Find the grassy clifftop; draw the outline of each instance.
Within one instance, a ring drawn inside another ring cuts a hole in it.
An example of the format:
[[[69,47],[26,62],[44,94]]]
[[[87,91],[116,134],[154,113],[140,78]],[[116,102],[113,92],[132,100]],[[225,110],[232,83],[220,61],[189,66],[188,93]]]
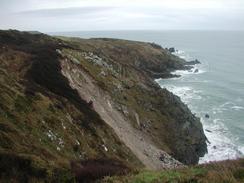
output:
[[[193,166],[187,168],[174,170],[158,171],[157,172],[153,171],[141,171],[136,173],[121,177],[107,177],[100,182],[105,183],[113,183],[111,182],[121,183],[172,183],[222,183],[226,182],[231,183],[239,183],[244,182],[244,159],[240,159],[238,160],[230,160],[219,162],[213,162],[208,164]]]

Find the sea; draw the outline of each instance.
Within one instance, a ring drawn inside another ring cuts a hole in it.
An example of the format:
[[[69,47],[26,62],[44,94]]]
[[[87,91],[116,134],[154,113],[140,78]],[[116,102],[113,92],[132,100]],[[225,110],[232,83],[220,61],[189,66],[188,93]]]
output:
[[[191,111],[199,117],[203,125],[204,130],[209,142],[208,145],[208,154],[201,158],[199,163],[204,163],[212,161],[216,161],[244,157],[244,31],[185,31],[178,31],[96,31],[66,32],[52,33],[52,35],[57,35],[78,37],[85,38],[116,38],[140,41],[153,42],[158,44],[165,48],[173,47],[177,50],[174,54],[188,61],[198,59],[201,63],[190,71],[175,71],[174,73],[182,76],[178,78],[164,79],[156,80],[162,88],[166,88],[174,94],[179,96],[184,103],[187,104]],[[194,72],[197,68],[199,72]]]

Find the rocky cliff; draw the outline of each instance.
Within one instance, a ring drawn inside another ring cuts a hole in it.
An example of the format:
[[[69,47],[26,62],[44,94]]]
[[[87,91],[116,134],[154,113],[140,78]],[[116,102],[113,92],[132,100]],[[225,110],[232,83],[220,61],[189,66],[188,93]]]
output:
[[[197,163],[199,158],[207,152],[206,139],[199,119],[191,113],[187,106],[176,96],[165,89],[161,89],[154,79],[160,77],[171,77],[170,72],[176,69],[187,69],[186,62],[155,44],[113,39],[84,39],[60,37],[56,38],[41,34],[31,34],[26,32],[10,31],[0,31],[0,126],[0,155],[1,164],[12,167],[16,174],[25,170],[19,168],[17,159],[21,163],[23,159],[29,162],[26,166],[34,170],[33,175],[36,179],[55,174],[56,170],[68,169],[70,160],[97,158],[113,158],[121,160],[130,167],[146,167],[150,169],[162,169]],[[7,170],[3,176],[8,176]]]

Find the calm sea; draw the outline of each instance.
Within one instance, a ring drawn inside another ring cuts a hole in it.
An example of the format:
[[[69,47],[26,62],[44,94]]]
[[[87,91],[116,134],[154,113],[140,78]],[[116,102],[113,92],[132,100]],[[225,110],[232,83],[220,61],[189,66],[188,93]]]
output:
[[[244,32],[238,31],[93,31],[91,32],[75,32],[55,33],[55,35],[76,36],[76,37],[89,38],[95,37],[118,38],[141,41],[154,42],[164,47],[175,47],[177,50],[177,55],[187,60],[197,59],[201,61],[201,65],[195,66],[199,71],[198,73],[183,71],[175,71],[183,76],[175,79],[158,80],[160,86],[168,89],[181,98],[197,116],[201,118],[206,135],[210,142],[208,149],[209,153],[199,161],[204,162],[210,161],[236,158],[244,155]],[[204,117],[208,114],[209,118]]]

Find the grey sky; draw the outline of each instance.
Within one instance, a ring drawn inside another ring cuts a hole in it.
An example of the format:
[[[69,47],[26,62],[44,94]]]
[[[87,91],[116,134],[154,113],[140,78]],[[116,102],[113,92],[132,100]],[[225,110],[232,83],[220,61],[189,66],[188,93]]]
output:
[[[184,29],[193,30],[197,29],[218,30],[237,30],[244,29],[244,0],[0,0],[0,5],[1,9],[0,14],[0,29],[37,30],[47,32],[68,31],[91,30],[132,30],[145,29],[155,30]]]

